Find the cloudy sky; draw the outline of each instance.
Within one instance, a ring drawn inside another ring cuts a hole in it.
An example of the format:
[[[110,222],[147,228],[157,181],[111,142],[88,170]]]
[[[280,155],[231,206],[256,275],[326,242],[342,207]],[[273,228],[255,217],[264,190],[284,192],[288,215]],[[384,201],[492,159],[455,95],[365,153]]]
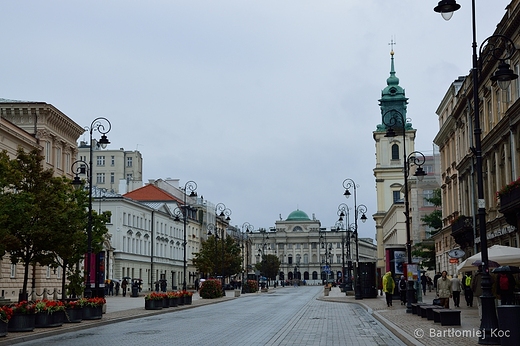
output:
[[[144,180],[170,177],[198,182],[198,194],[215,203],[222,202],[232,211],[232,224],[241,225],[247,221],[257,227],[273,227],[275,221],[298,209],[316,217],[327,227],[335,225],[339,203],[353,204],[343,197],[342,181],[349,177],[358,184],[357,201],[368,206],[369,222],[360,226],[360,236],[374,237],[375,225],[370,215],[377,213],[374,175],[375,149],[372,133],[381,121],[378,100],[389,76],[391,40],[395,41],[395,65],[397,76],[409,99],[408,115],[417,131],[416,149],[429,154],[438,128],[436,110],[451,82],[471,69],[471,0],[458,0],[462,7],[448,23],[432,10],[438,0],[357,0],[197,1],[153,0],[85,1],[3,1],[0,31],[2,36],[0,98],[47,102],[57,107],[80,125],[87,126],[98,116],[109,118],[113,126],[109,136],[112,148],[141,151],[144,159]],[[477,41],[481,42],[492,33],[505,12],[508,0],[477,0]]]

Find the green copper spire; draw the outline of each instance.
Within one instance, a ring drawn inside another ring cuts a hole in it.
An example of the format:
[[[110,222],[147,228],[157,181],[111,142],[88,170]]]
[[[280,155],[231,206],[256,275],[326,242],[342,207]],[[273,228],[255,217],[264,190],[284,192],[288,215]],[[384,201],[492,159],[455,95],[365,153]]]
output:
[[[402,114],[406,119],[406,112],[408,100],[405,96],[405,90],[399,86],[399,79],[396,75],[394,65],[394,52],[392,48],[390,55],[391,55],[391,66],[390,75],[387,79],[387,86],[382,91],[382,96],[379,102],[382,116],[389,110],[396,110]],[[377,131],[386,131],[386,127],[383,122],[377,126]],[[406,123],[407,130],[412,128],[410,123]]]

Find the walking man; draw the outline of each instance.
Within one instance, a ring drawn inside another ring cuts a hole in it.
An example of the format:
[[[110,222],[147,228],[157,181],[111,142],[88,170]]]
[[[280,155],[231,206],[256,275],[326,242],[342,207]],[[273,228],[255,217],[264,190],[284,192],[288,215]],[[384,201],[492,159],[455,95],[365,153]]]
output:
[[[451,286],[454,304],[455,307],[460,307],[460,293],[462,289],[462,286],[459,278],[455,275],[451,280]]]
[[[443,271],[440,278],[438,279],[436,284],[437,290],[436,289],[437,295],[440,299],[441,306],[442,306],[447,309],[449,309],[449,301],[452,296],[452,290],[451,281],[447,276],[447,271]]]
[[[393,278],[392,279],[392,274],[389,270],[383,277],[383,292],[385,293],[386,297],[387,306],[389,307],[392,306],[392,296],[394,292],[395,286],[395,282]]]

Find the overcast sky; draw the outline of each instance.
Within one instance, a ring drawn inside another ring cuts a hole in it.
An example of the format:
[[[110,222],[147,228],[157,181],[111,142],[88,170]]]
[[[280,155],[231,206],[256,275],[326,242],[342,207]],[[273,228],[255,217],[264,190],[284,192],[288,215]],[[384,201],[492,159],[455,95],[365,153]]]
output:
[[[55,106],[80,125],[88,126],[95,117],[104,116],[112,122],[112,129],[108,136],[112,147],[142,152],[144,179],[179,178],[182,185],[192,179],[198,184],[198,194],[214,203],[223,202],[232,212],[232,224],[241,225],[247,221],[257,227],[271,228],[280,215],[284,219],[297,208],[320,220],[323,228],[333,226],[337,219],[338,204],[345,202],[351,206],[354,202],[343,197],[342,181],[349,177],[358,184],[357,201],[368,206],[369,222],[360,226],[360,236],[374,238],[375,228],[371,215],[377,212],[374,175],[375,147],[372,133],[382,120],[378,102],[390,71],[390,41],[394,40],[396,74],[409,99],[408,115],[417,131],[416,150],[431,154],[433,139],[438,131],[437,107],[452,81],[471,69],[471,0],[458,0],[462,8],[447,22],[433,10],[438,0],[377,0],[307,1],[301,0],[221,1],[130,1],[61,1],[2,1],[0,98],[46,102]],[[508,0],[477,0],[477,39],[479,44],[492,33],[504,14]]]

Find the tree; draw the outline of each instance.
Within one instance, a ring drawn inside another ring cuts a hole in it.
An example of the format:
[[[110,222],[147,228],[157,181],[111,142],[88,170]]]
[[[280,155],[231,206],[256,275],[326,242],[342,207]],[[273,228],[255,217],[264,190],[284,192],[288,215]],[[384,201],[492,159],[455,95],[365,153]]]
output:
[[[16,158],[10,159],[5,151],[0,154],[0,232],[4,239],[3,243],[4,250],[8,252],[12,263],[22,263],[24,267],[24,275],[22,293],[27,294],[28,275],[30,265],[49,265],[55,268],[62,265],[64,269],[62,287],[63,289],[68,266],[78,263],[86,251],[86,226],[88,218],[87,201],[86,191],[76,191],[71,184],[71,180],[64,177],[55,177],[53,170],[43,168],[41,163],[44,158],[37,149],[27,153],[23,149],[19,149]],[[100,224],[107,221],[106,218],[94,218],[93,237],[93,248],[101,250],[100,246],[107,229]]]
[[[275,279],[279,272],[280,266],[280,261],[278,257],[274,255],[270,254],[263,256],[262,262],[256,264],[256,269],[259,270],[265,276],[269,279]]]
[[[193,264],[194,264],[199,272],[208,274],[209,275],[218,276],[222,275],[226,277],[237,274],[242,270],[241,266],[242,262],[241,251],[237,242],[230,236],[226,236],[225,241],[222,240],[211,235],[206,241],[202,240],[200,252],[194,254]]]
[[[427,198],[426,200],[434,205],[436,208],[433,212],[422,217],[421,219],[424,223],[423,225],[429,226],[429,228],[433,230],[429,232],[431,236],[441,230],[442,226],[441,196],[441,190],[436,188],[433,192],[433,198]],[[429,270],[435,269],[435,244],[431,241],[426,240],[422,242],[415,245],[411,255],[418,257],[423,258],[422,265]]]

